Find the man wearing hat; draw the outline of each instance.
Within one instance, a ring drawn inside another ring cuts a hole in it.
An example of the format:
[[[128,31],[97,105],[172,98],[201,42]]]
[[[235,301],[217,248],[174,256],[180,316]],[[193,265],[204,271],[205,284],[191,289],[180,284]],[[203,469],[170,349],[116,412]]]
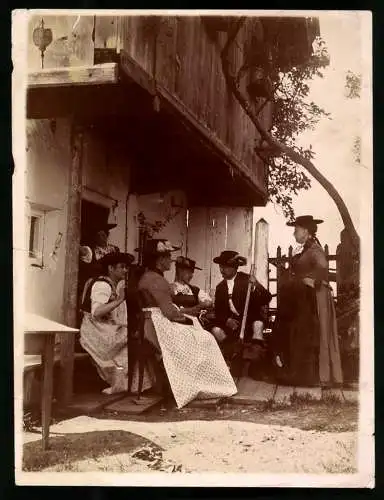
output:
[[[95,261],[99,261],[105,255],[115,252],[119,252],[119,248],[116,246],[109,243],[109,236],[110,230],[116,227],[118,225],[115,223],[106,223],[101,226],[96,233],[95,244],[93,250],[93,254]]]
[[[216,341],[209,332],[203,329],[197,318],[183,313],[173,302],[173,296],[170,284],[164,277],[164,272],[170,270],[172,262],[172,252],[179,250],[167,240],[161,239],[153,239],[146,242],[144,250],[144,263],[147,268],[140,280],[138,286],[143,306],[151,311],[152,328],[146,328],[146,339],[153,344],[161,354],[165,371],[178,408],[182,407],[197,397],[207,398],[224,397],[235,394],[237,390],[227,366]]]
[[[175,280],[171,285],[173,293],[173,301],[183,312],[197,317],[201,312],[210,308],[213,304],[211,297],[204,291],[198,287],[190,284],[195,270],[203,270],[197,266],[195,261],[187,257],[179,256],[175,262]]]
[[[118,247],[109,243],[108,240],[110,230],[118,225],[115,223],[106,223],[97,226],[97,230],[94,234],[93,241],[90,245],[80,245],[79,276],[79,281],[80,291],[88,278],[96,276],[102,271],[102,269],[99,264],[101,258],[110,253],[118,252],[120,251]]]
[[[96,278],[88,280],[85,286],[82,298],[82,304],[83,318],[80,330],[80,344],[91,356],[95,362],[100,376],[109,384],[109,388],[104,391],[110,394],[127,390],[128,363],[127,342],[127,326],[128,322],[125,298],[125,278],[128,266],[134,261],[134,257],[129,253],[111,252],[103,256],[99,261],[102,274]],[[152,386],[146,374],[143,388],[146,389]]]
[[[231,357],[233,353],[233,349],[240,334],[242,319],[244,311],[249,282],[251,282],[253,287],[251,292],[244,337],[244,342],[250,342],[255,335],[256,337],[256,342],[262,344],[262,337],[259,331],[260,322],[264,321],[263,311],[263,307],[269,303],[272,297],[270,293],[252,276],[238,270],[239,267],[246,265],[247,261],[245,257],[240,256],[238,252],[226,250],[212,260],[220,266],[220,270],[223,280],[217,285],[215,293],[215,325],[212,330],[213,334],[219,342],[223,344],[224,351]]]

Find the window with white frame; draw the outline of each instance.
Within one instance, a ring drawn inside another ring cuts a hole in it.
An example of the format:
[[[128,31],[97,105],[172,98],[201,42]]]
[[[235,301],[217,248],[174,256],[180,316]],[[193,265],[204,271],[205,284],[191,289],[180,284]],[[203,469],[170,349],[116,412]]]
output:
[[[41,267],[43,266],[44,234],[45,213],[43,211],[35,209],[31,207],[29,218],[28,250],[30,264]]]

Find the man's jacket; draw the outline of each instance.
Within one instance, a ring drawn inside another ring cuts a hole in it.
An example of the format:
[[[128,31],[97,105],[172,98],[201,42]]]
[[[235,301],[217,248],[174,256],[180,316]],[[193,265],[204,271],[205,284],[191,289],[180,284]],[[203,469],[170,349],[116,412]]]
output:
[[[232,301],[234,306],[239,314],[239,316],[234,315],[230,309],[227,283],[224,279],[217,285],[215,295],[215,325],[225,329],[226,327],[226,321],[230,318],[234,318],[241,322],[244,311],[249,279],[249,275],[242,272],[238,272],[235,278],[232,295]],[[258,281],[250,296],[247,320],[247,329],[255,320],[264,320],[263,309],[272,299],[272,295]]]

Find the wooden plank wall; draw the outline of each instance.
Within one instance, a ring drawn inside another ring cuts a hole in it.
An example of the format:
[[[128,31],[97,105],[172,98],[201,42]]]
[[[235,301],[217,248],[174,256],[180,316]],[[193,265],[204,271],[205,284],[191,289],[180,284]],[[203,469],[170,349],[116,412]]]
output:
[[[146,219],[152,223],[156,221],[163,221],[171,213],[173,217],[164,228],[153,236],[155,238],[163,238],[168,239],[174,244],[181,247],[180,251],[175,252],[174,257],[186,254],[186,242],[187,234],[186,217],[187,205],[185,195],[182,191],[175,190],[165,193],[153,193],[146,195],[141,195],[136,197],[137,203],[136,209],[144,213]],[[174,268],[172,267],[170,271],[166,272],[165,276],[168,281],[174,281]],[[138,225],[135,226],[138,234]]]
[[[200,17],[174,17],[126,16],[121,21],[121,48],[133,59],[161,86],[183,103],[198,120],[215,134],[220,141],[229,148],[237,159],[249,167],[251,174],[256,182],[264,177],[264,167],[262,162],[254,153],[254,143],[258,135],[254,126],[227,88],[221,65],[220,52],[226,38],[226,34],[219,34],[216,43],[208,36]],[[243,59],[242,46],[252,30],[252,20],[248,20],[244,28],[239,34],[238,43],[231,56],[236,67],[240,67]],[[272,111],[268,105],[263,112],[263,119],[269,121]]]
[[[152,26],[154,22],[154,16],[125,16],[121,21],[121,48],[140,65],[149,75],[153,75],[154,69],[154,58],[155,38],[153,32]]]
[[[95,49],[117,49],[119,44],[119,16],[95,16],[95,39],[94,43]]]
[[[216,285],[222,280],[218,265],[213,263],[213,258],[220,254],[224,249],[236,251],[247,258],[248,264],[241,269],[249,273],[252,254],[252,242],[253,220],[252,209],[225,207],[216,208],[194,207],[189,210],[187,242],[187,256],[195,260],[198,266],[203,268],[203,271],[195,271],[193,282],[213,295]]]

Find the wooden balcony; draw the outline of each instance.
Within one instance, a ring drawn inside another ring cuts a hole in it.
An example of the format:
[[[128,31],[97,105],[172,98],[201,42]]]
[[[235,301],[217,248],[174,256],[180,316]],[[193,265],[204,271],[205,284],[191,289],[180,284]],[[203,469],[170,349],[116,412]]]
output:
[[[29,70],[27,116],[37,118],[68,115],[91,119],[100,118],[110,134],[126,133],[124,123],[134,123],[132,146],[138,145],[138,133],[157,144],[157,155],[175,166],[165,178],[166,183],[180,174],[180,165],[187,165],[190,173],[187,185],[201,184],[201,174],[207,174],[206,164],[211,165],[211,177],[198,191],[206,201],[212,191],[212,182],[219,177],[226,184],[220,204],[227,203],[228,195],[240,205],[264,205],[267,198],[267,168],[254,152],[254,145],[258,135],[249,118],[228,90],[222,70],[220,54],[226,35],[199,17],[121,16],[45,16],[43,30],[51,30],[52,41],[45,50],[43,59],[34,42],[34,30],[41,24],[41,18],[32,16],[29,28],[29,42],[28,64]],[[135,177],[138,191],[154,189],[152,179],[157,189],[165,176],[158,176],[153,157],[148,156],[148,139],[136,153],[146,159],[149,171],[137,173]],[[244,47],[251,37],[255,18],[249,18],[239,35],[238,42],[231,56],[234,63],[241,66],[244,56]],[[267,128],[271,126],[271,104],[262,110],[262,118]],[[183,143],[184,153],[176,155],[171,149],[180,149]],[[200,149],[203,142],[205,154],[192,154]],[[196,197],[196,189],[191,189],[192,196]],[[193,145],[187,135],[194,136]]]

